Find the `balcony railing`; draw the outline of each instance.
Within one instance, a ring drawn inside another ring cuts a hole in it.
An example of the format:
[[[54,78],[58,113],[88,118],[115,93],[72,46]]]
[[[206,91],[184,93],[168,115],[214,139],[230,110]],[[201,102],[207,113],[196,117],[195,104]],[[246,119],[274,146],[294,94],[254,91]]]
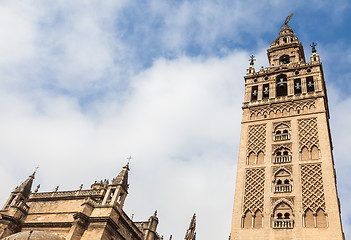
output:
[[[281,134],[275,134],[274,136],[274,140],[276,141],[289,140],[290,138],[290,134],[288,133],[283,133]]]
[[[280,185],[275,185],[274,188],[274,192],[277,193],[291,192],[292,190],[292,185],[290,184],[278,184]]]
[[[289,155],[284,155],[280,156],[275,156],[273,162],[274,163],[278,164],[281,163],[290,163],[291,161],[291,156]]]
[[[273,223],[273,228],[280,229],[292,229],[294,226],[294,220],[290,219],[273,219],[272,225]]]

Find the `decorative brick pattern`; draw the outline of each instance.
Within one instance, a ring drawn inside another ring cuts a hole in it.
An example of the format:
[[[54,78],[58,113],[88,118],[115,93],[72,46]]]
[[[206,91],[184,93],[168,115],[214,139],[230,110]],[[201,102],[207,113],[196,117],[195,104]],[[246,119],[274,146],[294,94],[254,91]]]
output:
[[[309,208],[312,212],[316,213],[319,208],[325,212],[326,210],[324,191],[323,185],[322,174],[322,169],[320,164],[306,164],[301,166],[302,191],[302,203],[304,212]]]
[[[259,210],[263,213],[264,199],[264,187],[265,169],[261,168],[255,168],[253,169],[247,169],[246,172],[245,187],[244,196],[243,213],[245,213],[248,209],[251,213],[255,213],[258,209]]]
[[[252,152],[256,154],[258,154],[261,150],[264,154],[265,153],[266,143],[266,126],[265,124],[261,124],[259,125],[254,125],[249,127],[248,149],[248,154],[250,154]]]
[[[318,132],[317,123],[317,119],[315,118],[310,118],[306,119],[300,119],[298,120],[299,138],[299,148],[301,149],[306,146],[309,150],[315,145],[318,149],[319,147]]]

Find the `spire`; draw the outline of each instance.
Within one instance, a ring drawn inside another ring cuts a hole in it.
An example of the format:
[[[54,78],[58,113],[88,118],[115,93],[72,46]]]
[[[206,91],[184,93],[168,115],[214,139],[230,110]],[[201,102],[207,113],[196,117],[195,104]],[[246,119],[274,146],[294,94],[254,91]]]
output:
[[[127,190],[129,186],[128,181],[128,173],[130,169],[129,168],[129,161],[123,168],[121,172],[119,173],[117,177],[112,180],[111,185],[120,185]]]
[[[28,177],[20,186],[16,187],[13,193],[21,193],[25,198],[29,198],[30,192],[31,194],[31,189],[33,181],[34,180],[36,171]]]
[[[196,215],[195,212],[191,220],[190,225],[187,231],[185,236],[185,240],[195,240],[196,238],[196,231],[195,233],[196,227]]]

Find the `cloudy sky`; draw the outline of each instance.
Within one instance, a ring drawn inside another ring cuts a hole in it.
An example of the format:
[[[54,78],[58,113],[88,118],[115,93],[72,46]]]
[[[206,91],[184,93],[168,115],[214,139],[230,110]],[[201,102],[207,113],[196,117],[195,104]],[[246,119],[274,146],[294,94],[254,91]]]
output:
[[[198,214],[197,236],[201,240],[228,239],[230,230],[240,130],[241,113],[244,85],[243,77],[248,66],[249,55],[254,54],[257,58],[256,67],[268,66],[266,50],[277,35],[285,17],[293,11],[295,15],[290,24],[305,47],[306,59],[311,55],[309,44],[313,41],[318,43],[317,49],[323,63],[328,91],[334,152],[344,228],[347,238],[351,236],[351,207],[347,200],[351,198],[349,142],[351,115],[351,55],[350,38],[351,6],[348,0],[322,1],[255,1],[251,0],[163,1],[116,0],[112,1],[29,1],[1,0],[0,5],[0,165],[0,205],[4,204],[11,191],[40,165],[34,185],[41,184],[41,191],[51,191],[59,184],[61,190],[77,189],[82,182],[87,189],[96,180],[115,177],[131,155],[130,189],[124,210],[136,220],[146,220],[157,208],[160,221],[158,232],[168,238],[171,233],[174,239],[183,239],[193,212]]]

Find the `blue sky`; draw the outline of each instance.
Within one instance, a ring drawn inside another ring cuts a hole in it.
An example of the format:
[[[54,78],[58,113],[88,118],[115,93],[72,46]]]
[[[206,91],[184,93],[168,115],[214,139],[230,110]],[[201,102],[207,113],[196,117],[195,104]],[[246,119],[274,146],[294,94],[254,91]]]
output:
[[[294,16],[289,24],[303,44],[307,61],[311,54],[310,43],[318,42],[317,50],[320,55],[328,88],[335,161],[346,237],[351,235],[351,209],[346,202],[351,196],[348,147],[351,118],[350,69],[351,57],[350,36],[351,4],[347,0],[331,1],[129,1],[0,1],[0,114],[2,123],[0,127],[0,180],[3,184],[0,196],[0,204],[4,203],[12,189],[29,175],[39,163],[40,167],[36,180],[42,187],[41,191],[51,191],[59,184],[61,190],[69,190],[83,184],[87,188],[96,180],[114,177],[125,163],[128,156],[132,155],[130,179],[130,191],[124,209],[137,220],[147,219],[157,208],[160,216],[159,232],[167,237],[172,233],[175,239],[183,238],[193,212],[198,214],[198,237],[205,240],[226,239],[230,230],[242,106],[244,77],[250,54],[256,55],[256,67],[268,66],[266,50],[275,39],[286,16],[293,12]],[[222,219],[214,223],[213,219]]]

